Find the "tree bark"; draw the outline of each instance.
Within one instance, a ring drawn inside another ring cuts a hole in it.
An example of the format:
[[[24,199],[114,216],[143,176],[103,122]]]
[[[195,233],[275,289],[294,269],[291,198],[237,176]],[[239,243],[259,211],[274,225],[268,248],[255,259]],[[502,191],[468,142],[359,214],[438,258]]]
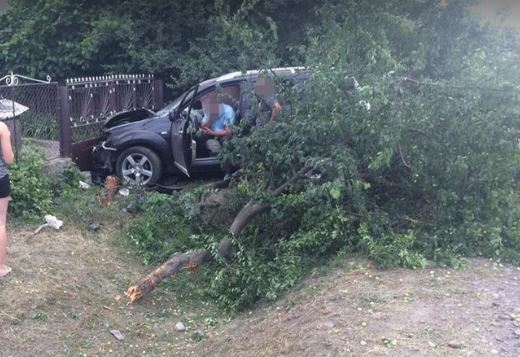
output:
[[[139,283],[128,288],[125,294],[129,298],[128,305],[138,300],[151,291],[162,281],[171,276],[175,276],[179,272],[184,269],[189,269],[194,270],[203,263],[211,260],[211,253],[205,250],[198,250],[193,252],[183,253],[175,253],[164,263],[158,268],[147,276]]]
[[[235,218],[230,228],[230,232],[235,236],[240,234],[244,228],[254,217],[263,212],[269,207],[268,204],[262,203],[258,203],[252,200],[250,200],[240,211]]]
[[[269,207],[268,204],[260,203],[250,200],[240,211],[235,218],[232,223],[230,229],[230,233],[234,236],[238,236],[243,230],[248,223],[255,217],[263,212]],[[231,240],[229,237],[225,237],[220,241],[219,246],[219,251],[222,256],[228,259],[232,258],[234,253],[232,247]]]

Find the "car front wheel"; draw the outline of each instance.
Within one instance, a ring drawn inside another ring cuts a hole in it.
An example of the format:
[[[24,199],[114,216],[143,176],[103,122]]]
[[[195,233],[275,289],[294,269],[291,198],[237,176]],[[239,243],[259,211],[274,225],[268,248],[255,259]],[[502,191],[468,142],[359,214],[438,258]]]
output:
[[[160,159],[155,152],[145,147],[135,146],[124,150],[117,160],[116,167],[117,174],[124,184],[150,185],[155,183],[160,179],[162,171],[162,167]]]

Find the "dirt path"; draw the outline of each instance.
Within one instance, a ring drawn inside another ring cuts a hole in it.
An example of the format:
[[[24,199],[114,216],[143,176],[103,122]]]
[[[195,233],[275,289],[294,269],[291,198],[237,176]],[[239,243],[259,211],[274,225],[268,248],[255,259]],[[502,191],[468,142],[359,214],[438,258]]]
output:
[[[403,270],[377,271],[351,263],[351,272],[342,267],[323,277],[309,278],[298,291],[291,293],[271,308],[244,315],[231,323],[219,337],[202,343],[193,351],[200,355],[213,356],[498,356],[520,356],[520,272],[517,268],[501,266],[482,259],[475,259],[463,270],[448,270],[442,269],[411,271]]]
[[[9,258],[14,271],[9,278],[0,280],[0,356],[162,356],[185,355],[208,356],[428,356],[520,356],[520,272],[517,268],[499,265],[483,259],[471,260],[467,268],[460,270],[443,269],[375,271],[363,261],[346,260],[326,275],[310,277],[296,290],[288,294],[273,305],[246,312],[229,323],[211,305],[189,304],[189,297],[180,301],[174,297],[175,282],[163,285],[141,303],[129,307],[113,298],[147,271],[132,255],[108,242],[104,234],[84,236],[72,230],[57,232],[45,231],[27,243],[28,231],[16,230],[11,234]],[[117,341],[109,332],[116,329],[125,335],[124,341]],[[174,325],[182,321],[188,329],[184,332],[177,332]]]

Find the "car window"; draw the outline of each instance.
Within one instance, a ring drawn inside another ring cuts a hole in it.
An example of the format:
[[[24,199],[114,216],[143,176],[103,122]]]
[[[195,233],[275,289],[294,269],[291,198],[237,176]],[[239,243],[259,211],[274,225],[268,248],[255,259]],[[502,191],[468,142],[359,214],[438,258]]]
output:
[[[237,110],[240,91],[240,84],[232,84],[234,85],[222,86],[224,87],[217,86],[212,88],[208,91],[206,91],[198,96],[195,101],[200,101],[202,111],[209,112],[208,108],[213,104],[222,103],[230,105],[235,111]]]
[[[160,110],[155,113],[159,116],[162,116],[167,114],[173,110],[174,108],[178,106],[184,95],[185,94],[183,94],[167,105]]]
[[[195,88],[190,89],[179,96],[173,101],[160,110],[156,113],[159,116],[167,115],[169,113],[181,104],[182,99],[188,94],[186,98],[185,103],[189,104],[191,98],[195,92]]]
[[[233,84],[235,85],[222,86],[224,87],[217,86],[212,88],[208,91],[201,94],[197,99],[202,103],[203,107],[205,103],[213,102],[224,103],[235,107],[237,102],[238,102],[240,90],[240,84]]]

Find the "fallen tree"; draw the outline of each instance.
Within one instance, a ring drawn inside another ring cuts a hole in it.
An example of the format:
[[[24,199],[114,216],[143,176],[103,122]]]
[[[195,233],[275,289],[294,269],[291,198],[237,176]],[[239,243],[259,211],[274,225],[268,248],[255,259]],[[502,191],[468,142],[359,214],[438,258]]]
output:
[[[194,272],[201,264],[209,261],[212,257],[211,252],[204,250],[198,250],[190,252],[175,252],[168,260],[138,283],[128,288],[125,294],[129,299],[128,303],[130,304],[140,299],[157,287],[160,282],[168,278],[173,277],[183,269],[189,269]],[[234,237],[238,237],[246,225],[250,222],[257,216],[269,208],[269,204],[257,202],[250,200],[239,212],[234,219],[229,230],[230,234]],[[304,167],[295,173],[291,178],[274,190],[268,190],[271,197],[282,194],[291,185],[311,170],[307,167]],[[233,255],[233,249],[230,237],[225,237],[220,241],[219,248],[220,254],[227,259],[231,259]]]
[[[291,111],[281,113],[277,121],[252,130],[248,136],[237,134],[224,149],[223,158],[241,166],[240,177],[233,183],[240,199],[216,209],[218,225],[213,226],[202,223],[196,195],[186,193],[151,204],[141,213],[145,216],[129,235],[138,250],[149,254],[144,258],[147,263],[167,262],[127,291],[130,301],[136,301],[150,292],[163,280],[185,269],[194,269],[213,260],[206,286],[219,305],[232,310],[242,309],[262,298],[275,299],[281,291],[292,286],[305,274],[339,252],[362,252],[381,267],[396,265],[419,268],[428,259],[455,265],[464,254],[498,257],[520,262],[520,124],[518,114],[520,71],[512,70],[520,55],[511,49],[520,47],[519,36],[480,28],[463,18],[464,1],[362,1],[350,0],[322,8],[323,25],[309,40],[307,55],[310,77],[301,88],[286,88],[288,83],[278,83],[280,101],[292,104]],[[353,74],[362,86],[356,91],[349,90]]]
[[[205,250],[183,253],[176,253],[162,265],[147,276],[139,283],[127,289],[126,295],[129,299],[128,303],[130,304],[140,299],[157,287],[160,282],[170,277],[173,277],[183,269],[189,269],[193,271],[203,263],[211,259],[211,254]]]

